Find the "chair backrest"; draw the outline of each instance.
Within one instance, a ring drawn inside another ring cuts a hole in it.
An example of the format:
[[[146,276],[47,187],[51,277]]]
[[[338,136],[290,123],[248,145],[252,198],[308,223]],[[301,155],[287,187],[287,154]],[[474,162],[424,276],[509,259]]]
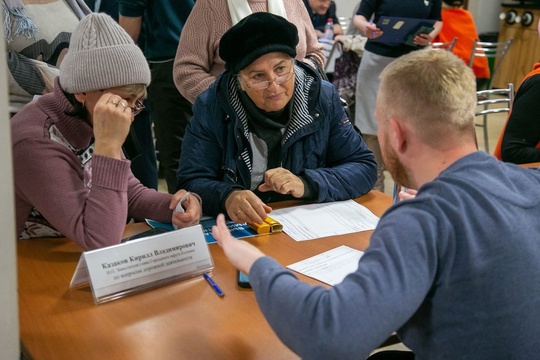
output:
[[[343,30],[343,33],[346,34],[347,32],[347,30],[352,19],[349,17],[338,17],[339,24],[340,24]]]
[[[452,41],[446,42],[435,42],[431,44],[431,48],[436,49],[441,49],[446,50],[452,52],[458,39],[457,37],[454,37]]]
[[[474,59],[477,57],[484,57],[489,59],[493,59],[493,63],[491,67],[491,74],[490,78],[493,79],[495,74],[513,41],[513,37],[508,40],[503,42],[484,42],[476,40],[473,44],[472,52],[469,61],[469,67],[473,67]],[[491,86],[491,80],[489,85],[488,90]]]
[[[489,144],[489,139],[487,125],[488,114],[509,113],[512,109],[514,98],[514,85],[510,82],[507,88],[499,89],[492,89],[477,91],[477,109],[474,116],[482,116],[482,123],[475,122],[475,125],[483,128],[484,148],[487,153],[490,153]]]
[[[485,115],[489,114],[505,112],[510,112],[513,104],[514,96],[514,87],[513,83],[509,83],[507,88],[499,89],[491,89],[487,90],[477,91],[477,105],[482,107],[482,109],[476,111],[475,116]],[[499,106],[495,107],[489,106],[496,104],[506,104],[503,107]]]

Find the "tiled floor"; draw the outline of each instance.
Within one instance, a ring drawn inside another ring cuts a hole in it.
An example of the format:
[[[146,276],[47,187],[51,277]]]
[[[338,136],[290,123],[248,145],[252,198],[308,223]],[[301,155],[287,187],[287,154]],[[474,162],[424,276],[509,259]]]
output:
[[[167,189],[167,187],[166,180],[162,178],[158,178],[158,191],[166,193],[168,192]]]

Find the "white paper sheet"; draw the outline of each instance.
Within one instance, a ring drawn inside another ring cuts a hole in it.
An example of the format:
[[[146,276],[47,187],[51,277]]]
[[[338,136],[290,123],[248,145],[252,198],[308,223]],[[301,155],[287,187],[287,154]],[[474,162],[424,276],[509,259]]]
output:
[[[290,265],[287,268],[325,283],[333,286],[342,282],[347,275],[357,270],[358,266],[358,262],[364,253],[361,251],[343,245],[323,253]]]
[[[302,205],[288,208],[273,210],[269,215],[283,225],[283,231],[297,241],[302,241],[331,236],[370,230],[373,230],[377,225],[379,218],[365,207],[352,200],[342,201],[327,203]]]

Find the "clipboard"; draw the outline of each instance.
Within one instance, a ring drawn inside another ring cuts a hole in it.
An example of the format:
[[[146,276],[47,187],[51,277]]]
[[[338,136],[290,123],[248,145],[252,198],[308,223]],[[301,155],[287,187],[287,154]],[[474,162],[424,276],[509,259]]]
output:
[[[381,29],[383,33],[380,37],[370,40],[374,42],[380,42],[390,44],[406,44],[413,47],[418,46],[413,43],[414,37],[419,34],[426,33],[433,31],[436,20],[428,19],[406,18],[397,17],[381,16],[377,23],[377,27]]]

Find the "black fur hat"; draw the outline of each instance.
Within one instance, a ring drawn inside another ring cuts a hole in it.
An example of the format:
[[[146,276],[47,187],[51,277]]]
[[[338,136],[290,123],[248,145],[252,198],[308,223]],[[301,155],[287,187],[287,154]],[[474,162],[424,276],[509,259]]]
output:
[[[285,53],[294,58],[296,55],[296,47],[299,41],[298,32],[296,26],[280,16],[265,12],[256,12],[246,17],[232,27],[222,36],[219,46],[219,54],[225,63],[225,69],[234,73],[238,72],[246,67],[258,58],[266,54],[274,52],[280,52]]]

